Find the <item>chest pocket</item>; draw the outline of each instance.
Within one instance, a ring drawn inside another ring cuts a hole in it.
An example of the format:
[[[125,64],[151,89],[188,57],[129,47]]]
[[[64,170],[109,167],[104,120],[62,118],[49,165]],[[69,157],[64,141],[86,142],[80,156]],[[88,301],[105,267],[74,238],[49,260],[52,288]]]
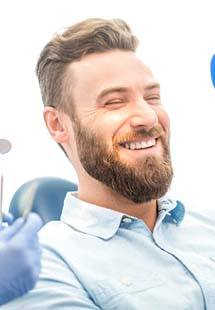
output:
[[[156,292],[158,288],[165,285],[165,280],[155,277],[147,280],[147,279],[143,280],[139,279],[130,278],[126,276],[122,276],[116,279],[105,279],[102,281],[95,283],[93,289],[92,289],[95,302],[99,305],[101,309],[109,310],[120,309],[127,310],[142,309],[149,309],[147,306],[148,304],[147,299],[152,306],[152,299],[156,296]],[[145,307],[143,308],[141,306],[141,305]],[[155,308],[150,308],[151,309]]]

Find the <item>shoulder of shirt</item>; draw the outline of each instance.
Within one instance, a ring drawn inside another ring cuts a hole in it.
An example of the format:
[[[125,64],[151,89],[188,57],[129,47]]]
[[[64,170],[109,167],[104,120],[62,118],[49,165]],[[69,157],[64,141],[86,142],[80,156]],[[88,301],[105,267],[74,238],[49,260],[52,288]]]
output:
[[[209,207],[211,208],[201,208],[199,207],[195,208],[187,206],[186,209],[186,215],[184,219],[187,224],[189,225],[193,222],[198,223],[200,226],[201,224],[206,225],[204,224],[214,227],[215,221],[215,208]]]
[[[71,237],[71,234],[77,234],[77,232],[62,221],[51,221],[44,225],[42,229],[40,230],[39,234],[39,238],[41,242],[51,242],[51,243],[59,241],[62,242],[64,238],[66,238],[68,233]]]

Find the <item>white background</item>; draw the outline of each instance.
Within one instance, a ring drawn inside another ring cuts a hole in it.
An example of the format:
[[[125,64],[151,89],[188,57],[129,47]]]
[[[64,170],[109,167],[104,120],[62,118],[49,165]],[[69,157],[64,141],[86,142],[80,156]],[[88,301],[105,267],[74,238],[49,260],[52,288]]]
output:
[[[0,138],[7,138],[11,140],[13,148],[9,154],[1,157],[1,169],[5,175],[4,209],[7,209],[11,198],[18,186],[30,179],[40,176],[57,176],[76,181],[76,176],[73,169],[58,146],[51,140],[43,122],[42,113],[43,108],[37,80],[35,76],[35,67],[40,51],[56,31],[88,17],[123,18],[129,23],[141,41],[139,53],[144,62],[148,64],[161,84],[163,102],[170,115],[172,130],[171,140],[172,158],[175,169],[175,177],[171,189],[171,193],[174,197],[183,201],[190,207],[199,208],[214,208],[215,148],[214,134],[215,130],[215,90],[212,86],[210,79],[209,62],[215,51],[215,1],[176,1],[172,0],[124,1],[111,0],[105,1],[62,1],[29,1],[1,1],[0,8],[0,74],[1,80],[0,103]]]

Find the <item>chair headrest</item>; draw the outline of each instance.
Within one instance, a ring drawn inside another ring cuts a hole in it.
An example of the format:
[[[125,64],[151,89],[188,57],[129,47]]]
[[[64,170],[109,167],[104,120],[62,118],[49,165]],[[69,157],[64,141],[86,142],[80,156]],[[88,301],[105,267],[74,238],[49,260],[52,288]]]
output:
[[[42,219],[45,223],[52,220],[59,220],[62,211],[64,199],[67,192],[72,191],[76,191],[78,187],[75,183],[69,181],[61,178],[53,177],[42,177],[40,178],[36,178],[25,183],[19,187],[13,196],[10,204],[9,211],[13,214],[15,218],[22,216],[25,212],[26,208],[31,208],[32,211],[38,213]]]

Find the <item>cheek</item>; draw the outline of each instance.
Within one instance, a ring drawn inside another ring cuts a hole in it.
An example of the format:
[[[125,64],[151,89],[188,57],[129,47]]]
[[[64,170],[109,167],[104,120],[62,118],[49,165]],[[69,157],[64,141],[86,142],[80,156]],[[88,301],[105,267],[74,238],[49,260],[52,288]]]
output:
[[[112,139],[116,133],[125,121],[126,120],[126,116],[125,113],[119,113],[119,110],[116,114],[116,112],[110,112],[109,110],[109,112],[99,116],[96,120],[95,118],[93,125],[94,131],[101,135],[108,137],[112,140]]]
[[[170,120],[168,114],[163,108],[159,108],[156,112],[157,112],[159,122],[167,134],[169,135],[170,127]]]

